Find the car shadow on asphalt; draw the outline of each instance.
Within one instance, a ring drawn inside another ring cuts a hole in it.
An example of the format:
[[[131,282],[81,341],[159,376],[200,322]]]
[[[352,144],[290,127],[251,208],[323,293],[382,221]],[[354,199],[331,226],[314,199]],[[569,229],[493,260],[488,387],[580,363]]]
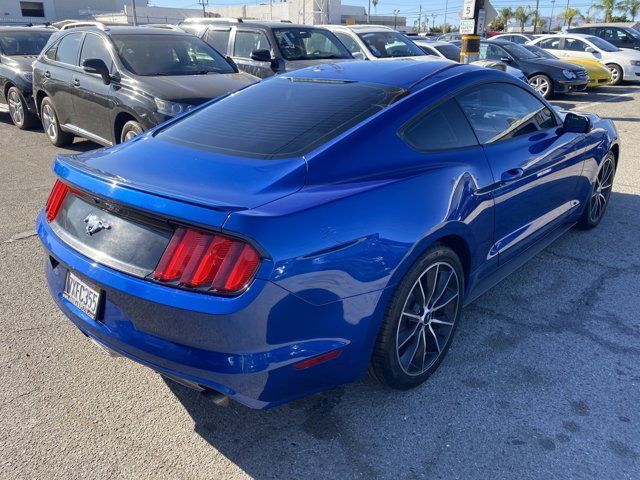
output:
[[[600,478],[615,478],[611,469],[619,468],[640,455],[629,443],[631,457],[621,458],[619,437],[638,444],[638,434],[629,435],[625,421],[615,422],[610,419],[612,409],[624,419],[634,416],[637,395],[622,366],[633,365],[640,339],[635,313],[640,309],[640,299],[627,298],[624,310],[614,316],[601,292],[606,287],[612,295],[629,294],[628,279],[640,274],[640,253],[636,244],[640,233],[640,195],[613,192],[606,216],[598,227],[589,231],[571,230],[519,270],[466,308],[452,348],[438,371],[421,387],[407,392],[393,391],[367,378],[266,411],[253,410],[232,401],[228,407],[218,407],[197,392],[165,378],[165,383],[193,420],[195,432],[252,478],[263,479],[306,475],[310,478],[342,477],[387,478],[398,476],[469,478],[486,478],[487,472],[517,470],[526,450],[527,463],[545,465],[549,452],[559,449],[558,455],[569,455],[567,448],[578,448],[598,457]],[[567,471],[580,471],[580,456],[563,464]],[[577,434],[581,428],[588,432],[606,432],[600,437]],[[476,467],[473,473],[458,463],[463,459]],[[592,369],[595,360],[601,367]],[[606,392],[617,391],[615,398]],[[407,462],[415,464],[407,471]],[[607,247],[614,241],[615,249]]]

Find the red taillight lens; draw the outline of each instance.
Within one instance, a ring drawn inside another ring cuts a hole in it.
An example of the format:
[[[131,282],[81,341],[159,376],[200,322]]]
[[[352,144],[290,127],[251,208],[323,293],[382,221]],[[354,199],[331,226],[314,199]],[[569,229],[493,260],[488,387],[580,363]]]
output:
[[[45,208],[46,217],[49,222],[53,221],[57,215],[64,200],[66,196],[70,189],[69,186],[57,179],[48,198]]]
[[[152,276],[156,281],[176,283],[184,287],[212,291],[229,294],[241,291],[252,280],[260,261],[260,257],[253,247],[243,241],[216,234],[208,233],[186,228],[177,228]]]

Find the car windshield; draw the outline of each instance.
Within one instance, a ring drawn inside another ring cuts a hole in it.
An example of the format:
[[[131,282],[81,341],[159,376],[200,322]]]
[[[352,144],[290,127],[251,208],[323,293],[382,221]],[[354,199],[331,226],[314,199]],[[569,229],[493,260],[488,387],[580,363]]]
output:
[[[639,40],[640,40],[640,32],[632,28],[628,28],[623,30],[628,34],[633,37],[634,37]]]
[[[120,35],[112,35],[116,50],[124,66],[133,74],[143,76],[156,76],[201,75],[213,73],[223,74],[236,72],[232,66],[216,51],[200,39],[189,35],[161,34],[124,34]]]
[[[0,33],[0,51],[6,55],[10,56],[19,55],[38,55],[42,50],[51,36],[52,32],[34,31],[23,31],[9,32],[5,31]]]
[[[350,53],[334,34],[326,30],[309,28],[289,28],[285,29],[273,29],[280,51],[286,60],[310,60],[333,59],[340,59],[353,58]]]
[[[542,48],[535,45],[523,45],[523,47],[537,56],[541,58],[554,59],[559,58],[555,56]]]
[[[460,54],[461,50],[457,46],[453,45],[440,45],[433,47],[445,56],[445,58],[458,62],[460,61]]]
[[[522,46],[517,44],[503,44],[501,45],[508,53],[514,57],[519,60],[527,60],[539,58],[537,55],[531,52]]]
[[[307,79],[309,78],[290,78],[283,75],[263,82],[226,97],[168,126],[156,134],[157,138],[199,149],[232,155],[262,159],[289,158],[302,155],[321,145],[360,122],[382,110],[403,96],[406,92],[402,89],[376,84]]]
[[[426,55],[418,46],[403,35],[394,31],[384,31],[379,32],[372,32],[359,34],[359,36],[364,42],[373,55],[378,58],[384,58],[416,56],[422,56]]]
[[[620,49],[607,41],[601,38],[593,36],[590,36],[585,38],[599,49],[606,52],[612,52],[619,51]]]

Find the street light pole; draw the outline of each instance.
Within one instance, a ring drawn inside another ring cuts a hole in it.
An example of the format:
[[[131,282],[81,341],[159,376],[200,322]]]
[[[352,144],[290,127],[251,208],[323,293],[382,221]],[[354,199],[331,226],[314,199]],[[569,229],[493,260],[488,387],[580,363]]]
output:
[[[448,0],[446,0],[445,3],[444,22],[443,29],[443,33],[448,33],[447,24],[447,20]]]
[[[133,21],[133,25],[136,26],[138,25],[137,16],[137,14],[135,0],[132,0],[132,11]]]
[[[537,29],[539,21],[539,0],[536,0],[536,6],[534,24],[533,32],[534,36],[537,32]]]
[[[566,8],[564,17],[564,26],[567,26],[567,15],[569,10],[570,0],[567,0]]]
[[[206,11],[205,7],[208,5],[208,0],[198,0],[198,4],[202,5],[203,17],[206,17]]]
[[[398,29],[397,28],[397,17],[400,12],[400,10],[395,10],[393,11],[394,17],[394,30]]]
[[[552,27],[553,18],[554,8],[556,0],[551,0],[551,12],[549,20],[548,32],[551,33]]]

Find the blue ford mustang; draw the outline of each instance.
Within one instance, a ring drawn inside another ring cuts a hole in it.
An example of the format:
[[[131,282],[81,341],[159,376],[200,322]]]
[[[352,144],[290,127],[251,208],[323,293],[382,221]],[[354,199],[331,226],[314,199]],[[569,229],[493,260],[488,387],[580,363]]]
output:
[[[450,344],[464,306],[521,265],[573,225],[588,228],[598,225],[607,207],[619,154],[618,138],[612,122],[555,110],[525,84],[502,72],[447,62],[350,62],[310,68],[275,77],[208,104],[117,147],[57,158],[53,168],[58,178],[38,222],[38,233],[47,251],[46,276],[54,302],[82,332],[108,350],[130,358],[218,400],[230,397],[253,408],[266,408],[356,379],[368,370],[383,383],[402,390],[421,384],[439,366]]]

